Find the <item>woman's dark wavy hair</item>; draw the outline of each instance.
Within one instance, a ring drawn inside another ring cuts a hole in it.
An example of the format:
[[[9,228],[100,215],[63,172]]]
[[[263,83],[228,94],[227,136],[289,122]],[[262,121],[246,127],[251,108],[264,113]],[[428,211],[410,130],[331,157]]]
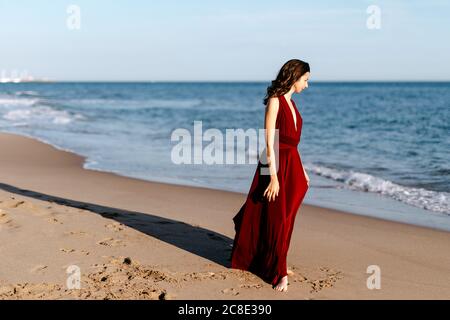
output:
[[[272,81],[270,86],[267,89],[267,93],[263,101],[264,105],[266,105],[271,97],[275,97],[283,95],[290,90],[293,84],[303,76],[306,72],[310,72],[310,67],[308,63],[298,59],[291,59],[284,64],[281,68],[275,80]]]

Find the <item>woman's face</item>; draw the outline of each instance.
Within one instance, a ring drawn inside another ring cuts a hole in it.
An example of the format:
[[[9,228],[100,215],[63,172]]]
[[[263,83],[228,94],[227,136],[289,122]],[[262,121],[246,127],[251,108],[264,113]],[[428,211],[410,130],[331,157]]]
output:
[[[294,84],[294,90],[297,94],[306,88],[308,88],[308,82],[310,74],[310,72],[306,72],[305,74],[301,76],[299,80],[297,80]]]

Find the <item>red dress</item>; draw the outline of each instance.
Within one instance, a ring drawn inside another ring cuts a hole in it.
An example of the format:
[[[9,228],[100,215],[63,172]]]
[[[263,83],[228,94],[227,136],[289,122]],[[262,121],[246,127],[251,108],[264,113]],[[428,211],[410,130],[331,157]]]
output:
[[[246,270],[257,275],[266,282],[275,285],[287,274],[287,255],[296,215],[299,208],[307,191],[308,187],[301,160],[297,147],[300,140],[302,125],[302,119],[293,100],[291,99],[296,115],[297,131],[295,127],[293,114],[286,99],[283,95],[278,97],[279,101],[279,108],[276,121],[276,129],[278,129],[278,155],[276,151],[278,167],[277,175],[280,187],[278,195],[270,203],[263,194],[270,181],[270,174],[260,174],[261,167],[268,167],[259,161],[246,201],[233,219],[236,233],[231,254],[231,268]]]

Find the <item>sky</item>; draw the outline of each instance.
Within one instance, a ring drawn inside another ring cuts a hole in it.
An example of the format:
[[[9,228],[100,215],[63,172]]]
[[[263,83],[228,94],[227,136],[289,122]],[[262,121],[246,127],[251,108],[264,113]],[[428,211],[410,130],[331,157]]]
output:
[[[0,71],[7,76],[15,72],[58,81],[268,81],[275,78],[279,69],[287,60],[295,58],[307,61],[311,67],[311,81],[435,81],[450,80],[450,1],[431,0],[427,1],[408,0],[370,1],[365,0],[331,1],[299,1],[229,0],[225,1],[119,0],[0,0]],[[67,9],[72,5],[79,9],[79,15]],[[74,21],[79,22],[80,29],[70,27]]]

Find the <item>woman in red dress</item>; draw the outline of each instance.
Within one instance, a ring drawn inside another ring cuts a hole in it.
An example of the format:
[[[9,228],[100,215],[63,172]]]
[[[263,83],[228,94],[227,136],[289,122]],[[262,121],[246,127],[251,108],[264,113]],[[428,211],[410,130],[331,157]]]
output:
[[[299,93],[307,87],[310,73],[309,64],[296,58],[286,62],[280,70],[276,78],[267,89],[267,94],[264,100],[265,109],[265,132],[266,144],[264,165],[259,159],[257,167],[246,201],[233,219],[236,233],[231,254],[231,267],[236,269],[247,270],[257,275],[270,284],[278,291],[287,291],[288,282],[287,255],[296,215],[298,210],[309,187],[309,178],[303,167],[297,147],[300,140],[302,125],[302,118],[295,104],[291,97],[293,93]]]

